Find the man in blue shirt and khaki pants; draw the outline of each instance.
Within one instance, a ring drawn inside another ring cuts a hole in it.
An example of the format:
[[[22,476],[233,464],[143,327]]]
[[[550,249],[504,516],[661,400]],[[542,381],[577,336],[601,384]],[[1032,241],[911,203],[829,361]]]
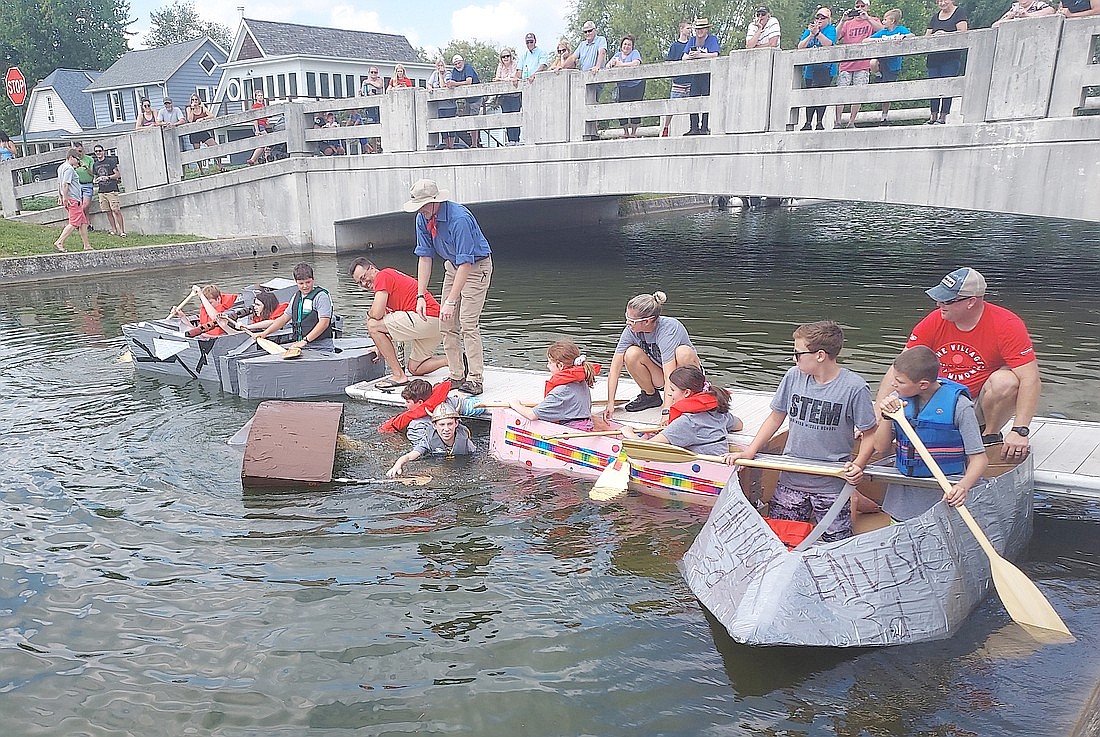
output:
[[[452,386],[471,395],[479,395],[483,392],[484,358],[479,323],[492,275],[491,249],[476,220],[467,208],[450,200],[450,191],[439,188],[435,180],[421,179],[414,183],[410,191],[410,198],[402,207],[407,212],[416,212],[416,247],[414,252],[419,258],[417,271],[418,293],[416,311],[425,318],[425,298],[433,267],[433,259],[437,255],[445,260],[445,273],[440,301],[440,319]],[[463,360],[464,347],[467,366]]]

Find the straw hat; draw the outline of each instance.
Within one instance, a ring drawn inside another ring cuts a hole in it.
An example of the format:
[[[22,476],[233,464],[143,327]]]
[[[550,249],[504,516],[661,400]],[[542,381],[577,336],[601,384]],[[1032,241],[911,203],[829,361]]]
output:
[[[428,179],[421,179],[414,183],[410,190],[410,200],[403,204],[403,210],[410,213],[417,211],[426,204],[436,202],[444,202],[449,200],[450,192],[445,189],[440,189],[435,181]]]

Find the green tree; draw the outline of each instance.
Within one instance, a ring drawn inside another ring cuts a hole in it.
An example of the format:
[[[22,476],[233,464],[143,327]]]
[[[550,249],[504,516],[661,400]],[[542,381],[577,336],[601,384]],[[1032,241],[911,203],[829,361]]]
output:
[[[150,47],[157,48],[207,36],[228,51],[233,42],[232,31],[226,26],[216,22],[201,20],[191,0],[177,0],[171,4],[164,6],[150,13],[151,28],[145,38],[145,43]]]
[[[124,0],[0,0],[0,16],[4,21],[0,26],[0,59],[5,70],[10,66],[20,66],[30,89],[56,68],[104,70],[128,50],[126,27],[129,23],[129,4]],[[22,129],[19,112],[5,96],[0,101],[0,127],[13,136]]]
[[[467,64],[472,65],[482,82],[492,81],[499,61],[499,53],[497,49],[489,44],[475,39],[471,41],[452,40],[441,50],[440,54],[449,66],[452,57],[456,54],[461,55]]]

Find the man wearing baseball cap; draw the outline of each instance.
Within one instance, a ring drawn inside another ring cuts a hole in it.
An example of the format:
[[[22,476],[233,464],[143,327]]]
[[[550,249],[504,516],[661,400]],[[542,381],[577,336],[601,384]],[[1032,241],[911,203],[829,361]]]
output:
[[[914,328],[905,348],[921,345],[931,348],[940,359],[940,377],[957,381],[968,388],[984,430],[986,445],[1003,442],[1001,457],[1008,461],[1022,461],[1029,450],[1029,425],[1037,407],[1041,391],[1041,380],[1035,352],[1025,324],[1017,315],[1007,309],[985,301],[986,280],[976,269],[964,267],[950,273],[926,292],[938,307]],[[890,393],[894,376],[892,368],[887,371],[879,392],[880,400]],[[999,429],[1014,415],[1013,427],[1003,439]]]
[[[426,297],[433,266],[433,258],[437,255],[445,260],[445,270],[439,315],[452,386],[471,395],[480,395],[483,391],[484,359],[479,323],[492,275],[491,249],[472,213],[461,204],[450,201],[450,193],[429,179],[421,179],[414,183],[410,191],[410,198],[402,207],[408,213],[417,213],[415,226],[417,243],[414,253],[418,256],[416,312],[422,319],[426,317]]]

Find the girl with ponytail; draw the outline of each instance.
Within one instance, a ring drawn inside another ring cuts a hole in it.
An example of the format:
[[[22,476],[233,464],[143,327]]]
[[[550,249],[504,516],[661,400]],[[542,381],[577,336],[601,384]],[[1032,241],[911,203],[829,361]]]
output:
[[[512,400],[509,405],[515,412],[529,419],[535,419],[564,425],[584,431],[593,430],[591,389],[595,384],[595,378],[601,370],[601,365],[590,363],[576,345],[567,341],[560,341],[552,344],[547,350],[547,369],[552,377],[546,382],[544,399],[533,408],[524,407],[519,400]]]
[[[723,455],[729,452],[728,433],[743,429],[743,421],[729,413],[730,394],[726,389],[712,385],[706,378],[701,369],[695,366],[686,366],[675,369],[669,376],[669,397],[672,401],[669,416],[669,424],[660,432],[648,439],[682,447],[701,455]],[[622,427],[623,435],[630,437],[639,437],[629,427]]]

